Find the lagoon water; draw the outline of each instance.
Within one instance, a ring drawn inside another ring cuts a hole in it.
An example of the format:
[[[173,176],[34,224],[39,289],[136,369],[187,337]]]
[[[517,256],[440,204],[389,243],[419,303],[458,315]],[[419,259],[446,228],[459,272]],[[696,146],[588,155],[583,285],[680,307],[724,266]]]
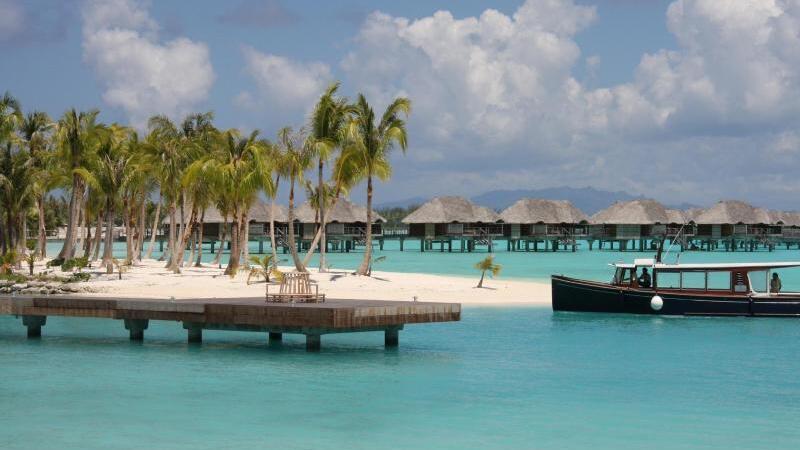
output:
[[[0,449],[56,448],[75,449],[143,448],[379,448],[797,448],[800,443],[800,322],[790,319],[642,317],[637,316],[554,313],[548,308],[465,307],[461,323],[406,327],[398,349],[384,350],[382,333],[325,336],[321,353],[306,353],[301,338],[287,335],[282,345],[270,346],[262,333],[206,332],[202,346],[190,346],[179,323],[151,322],[143,343],[131,343],[119,321],[49,317],[41,340],[28,340],[19,319],[0,316]],[[574,253],[496,254],[506,276],[544,280],[552,271],[606,280],[608,262],[648,254],[581,251]],[[474,276],[471,266],[482,254],[389,252],[380,269]],[[800,255],[796,250],[752,253],[686,253],[681,260],[797,260]],[[354,268],[360,253],[331,256],[334,267]]]

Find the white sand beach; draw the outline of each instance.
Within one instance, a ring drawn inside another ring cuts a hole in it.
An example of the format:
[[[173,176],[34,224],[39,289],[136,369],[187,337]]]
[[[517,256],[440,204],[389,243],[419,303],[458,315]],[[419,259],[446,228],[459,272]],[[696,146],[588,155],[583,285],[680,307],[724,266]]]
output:
[[[473,278],[412,273],[374,272],[372,277],[356,276],[351,271],[335,270],[320,274],[314,269],[310,269],[312,280],[318,283],[320,292],[325,293],[328,298],[398,300],[443,301],[480,305],[498,305],[521,304],[550,306],[550,283],[487,278],[482,289],[475,288],[479,276]],[[83,269],[96,275],[89,282],[78,284],[91,289],[93,295],[108,295],[143,298],[157,298],[174,297],[178,299],[205,298],[221,298],[265,295],[265,285],[262,278],[247,285],[247,271],[242,271],[233,279],[223,274],[223,270],[215,267],[184,267],[181,274],[174,274],[165,270],[163,261],[145,260],[139,266],[130,267],[119,281],[118,274],[108,275],[95,263],[93,269]],[[292,267],[281,267],[281,271],[291,271]],[[56,276],[62,272],[55,271]]]

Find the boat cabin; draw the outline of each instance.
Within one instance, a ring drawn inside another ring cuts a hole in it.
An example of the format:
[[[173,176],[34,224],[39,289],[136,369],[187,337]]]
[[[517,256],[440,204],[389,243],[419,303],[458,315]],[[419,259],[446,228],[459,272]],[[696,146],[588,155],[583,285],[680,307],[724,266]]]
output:
[[[657,263],[652,259],[636,259],[633,264],[625,263],[610,264],[616,269],[611,284],[616,286],[640,289],[651,289],[655,291],[677,291],[695,294],[713,294],[751,296],[751,297],[789,294],[797,296],[797,293],[785,292],[783,288],[774,291],[770,285],[774,274],[779,274],[779,280],[782,278],[777,270],[800,267],[800,262],[754,263],[711,263],[673,264]],[[651,281],[647,287],[647,277],[642,278],[646,270]]]

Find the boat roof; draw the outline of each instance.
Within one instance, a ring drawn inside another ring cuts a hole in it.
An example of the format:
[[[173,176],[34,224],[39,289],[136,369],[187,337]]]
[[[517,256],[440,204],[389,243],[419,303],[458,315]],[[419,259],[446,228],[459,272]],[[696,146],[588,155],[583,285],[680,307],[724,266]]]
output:
[[[679,263],[675,264],[661,263],[657,263],[652,259],[637,259],[632,263],[613,263],[609,265],[619,268],[649,267],[661,270],[722,270],[745,269],[770,269],[781,268],[800,267],[800,261],[782,262],[762,262],[740,263],[689,263],[685,264]]]

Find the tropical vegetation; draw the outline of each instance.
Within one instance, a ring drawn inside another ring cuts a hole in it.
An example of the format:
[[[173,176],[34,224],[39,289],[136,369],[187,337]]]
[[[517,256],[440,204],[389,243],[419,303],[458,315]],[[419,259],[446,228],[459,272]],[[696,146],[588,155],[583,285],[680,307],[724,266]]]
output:
[[[362,94],[353,103],[339,94],[340,83],[333,83],[323,91],[304,125],[280,128],[272,141],[258,130],[245,133],[239,130],[217,128],[212,112],[191,113],[179,121],[164,115],[151,116],[144,131],[118,123],[103,123],[99,110],[69,109],[56,119],[39,110],[26,111],[10,92],[0,97],[0,253],[4,262],[32,262],[52,256],[51,266],[80,267],[98,261],[109,273],[151,257],[159,235],[168,243],[161,257],[167,270],[178,272],[187,264],[202,265],[203,229],[207,209],[214,207],[224,218],[219,238],[231,248],[225,273],[235,275],[242,267],[255,266],[253,276],[268,278],[278,264],[276,230],[273,217],[279,186],[288,191],[288,223],[295,223],[297,197],[303,191],[315,213],[316,234],[300,256],[295,227],[289,225],[286,240],[295,270],[305,271],[314,254],[319,254],[319,271],[327,270],[325,231],[331,209],[361,183],[366,187],[367,223],[371,223],[375,180],[385,180],[391,175],[390,154],[396,149],[405,152],[408,143],[405,119],[411,110],[408,98],[396,98],[379,117]],[[267,257],[249,258],[250,210],[261,197],[271,201],[269,233],[273,252]],[[364,238],[365,252],[358,273],[369,276],[372,261],[372,229],[367,225]],[[47,255],[47,234],[64,227],[63,243],[57,255]],[[114,254],[113,243],[117,238],[126,240],[124,258]],[[222,243],[213,263],[221,263]]]

